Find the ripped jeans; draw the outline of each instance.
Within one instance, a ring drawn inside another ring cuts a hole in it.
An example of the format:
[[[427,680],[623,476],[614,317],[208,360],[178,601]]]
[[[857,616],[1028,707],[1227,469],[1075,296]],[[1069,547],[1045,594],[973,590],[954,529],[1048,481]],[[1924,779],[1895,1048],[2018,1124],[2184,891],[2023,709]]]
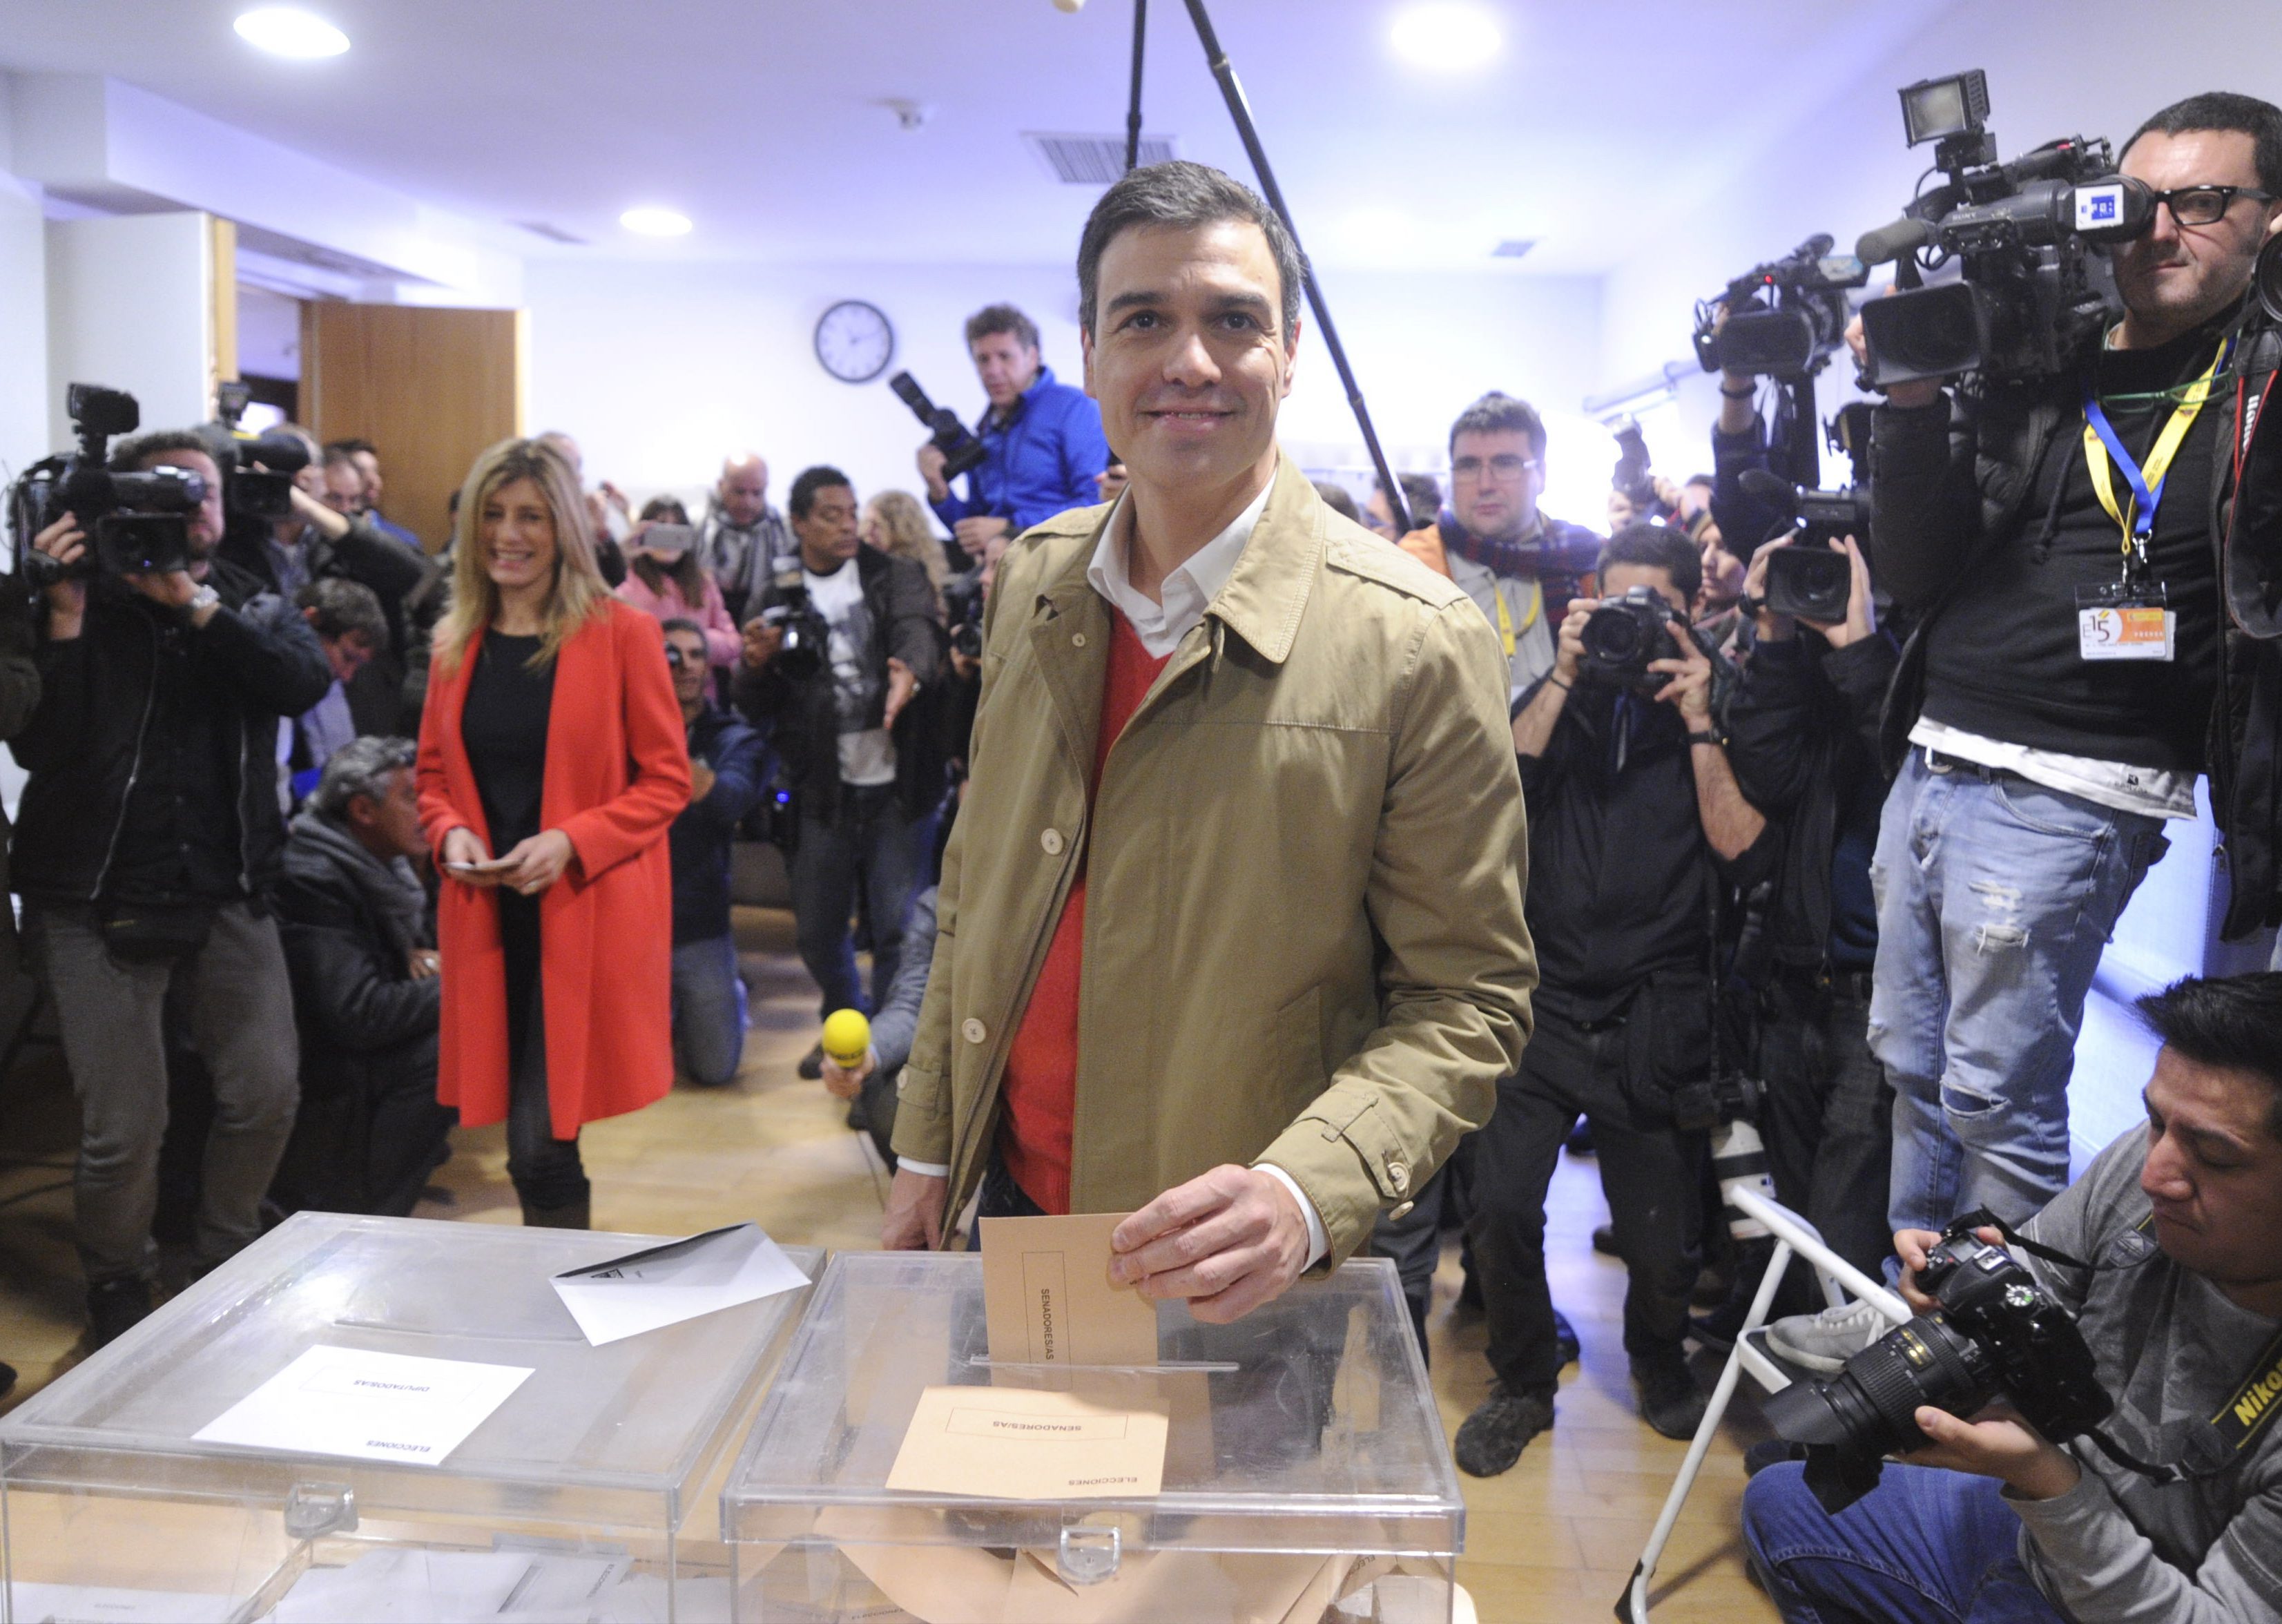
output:
[[[1896,1093],[1889,1226],[1938,1230],[1960,1212],[1984,1206],[2009,1223],[2023,1223],[2068,1185],[2070,1163],[2067,1091],[2085,996],[2114,925],[2143,875],[2167,847],[2159,818],[2108,809],[2005,773],[1929,765],[1923,748],[1913,748],[1885,802],[1872,874],[1878,906],[1879,942],[1869,1015],[1869,1041]]]

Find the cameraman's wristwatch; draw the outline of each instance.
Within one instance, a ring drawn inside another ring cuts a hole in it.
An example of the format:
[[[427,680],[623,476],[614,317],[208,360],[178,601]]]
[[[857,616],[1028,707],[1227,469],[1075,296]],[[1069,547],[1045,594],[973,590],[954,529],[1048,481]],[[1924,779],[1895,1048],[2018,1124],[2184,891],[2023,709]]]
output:
[[[1724,749],[1727,741],[1724,735],[1716,730],[1704,729],[1687,732],[1687,741],[1691,748],[1699,745],[1710,745]]]

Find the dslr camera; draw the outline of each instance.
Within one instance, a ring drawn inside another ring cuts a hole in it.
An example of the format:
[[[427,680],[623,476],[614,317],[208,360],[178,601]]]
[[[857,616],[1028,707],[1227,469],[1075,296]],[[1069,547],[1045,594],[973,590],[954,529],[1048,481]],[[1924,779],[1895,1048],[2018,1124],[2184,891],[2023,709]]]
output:
[[[205,501],[206,482],[194,473],[167,465],[139,471],[113,472],[106,464],[107,444],[115,436],[131,433],[139,426],[139,404],[130,392],[74,382],[67,388],[66,407],[79,444],[69,456],[46,458],[28,469],[9,494],[9,524],[14,540],[17,572],[29,587],[41,589],[69,576],[163,573],[185,568],[190,561],[188,517]],[[86,558],[68,570],[32,546],[34,537],[68,512],[91,540]]]
[[[982,619],[984,604],[979,569],[946,581],[943,590],[946,620],[950,627],[949,642],[951,650],[967,659],[980,661],[982,652]]]
[[[1917,1275],[1917,1285],[1942,1305],[1937,1312],[1915,1317],[1849,1359],[1842,1371],[1827,1382],[1797,1383],[1769,1398],[1765,1412],[1780,1436],[1807,1448],[1805,1480],[1823,1508],[1835,1514],[1877,1485],[1883,1456],[1929,1443],[1913,1418],[1917,1407],[1929,1405],[1968,1418],[2002,1396],[2045,1439],[2059,1443],[2092,1430],[2111,1415],[2115,1402],[2098,1381],[2094,1357],[2071,1317],[2009,1254],[1978,1240],[1972,1228],[1986,1216],[1977,1212],[1951,1224]]]
[[[1867,264],[1898,260],[1898,292],[1862,307],[1869,359],[1864,377],[1871,386],[1970,373],[2002,382],[2049,377],[2063,369],[2117,302],[2106,247],[2145,235],[2154,218],[2153,197],[2143,184],[2116,174],[2109,143],[2076,136],[2054,141],[2008,163],[1998,163],[1996,138],[1986,128],[1989,102],[1985,72],[1977,70],[1909,86],[1900,91],[1908,145],[1935,143],[1934,167],[1948,178],[1914,198],[1898,220],[1861,237],[1856,256]],[[1921,276],[1955,263],[1960,279],[1927,287]]]
[[[1665,679],[1647,669],[1650,662],[1675,657],[1676,651],[1664,627],[1670,624],[1687,625],[1655,588],[1641,585],[1603,602],[1590,613],[1581,632],[1585,669],[1606,682],[1644,691],[1658,688]]]
[[[1731,282],[1722,294],[1698,303],[1694,343],[1700,363],[1707,373],[1727,369],[1789,380],[1805,379],[1820,370],[1843,341],[1851,311],[1846,291],[1865,285],[1868,268],[1854,255],[1834,255],[1832,237],[1817,233],[1780,260],[1756,268]],[[1723,327],[1717,321],[1723,307],[1728,313]]]
[[[795,558],[777,571],[774,581],[775,602],[763,610],[759,618],[765,626],[781,629],[782,640],[772,664],[782,677],[793,682],[804,681],[823,669],[828,657],[830,626],[814,605],[801,576],[799,562]]]
[[[946,481],[972,470],[987,459],[987,449],[948,408],[937,408],[908,370],[899,372],[889,380],[889,387],[931,432],[932,443],[945,455],[943,475]]]

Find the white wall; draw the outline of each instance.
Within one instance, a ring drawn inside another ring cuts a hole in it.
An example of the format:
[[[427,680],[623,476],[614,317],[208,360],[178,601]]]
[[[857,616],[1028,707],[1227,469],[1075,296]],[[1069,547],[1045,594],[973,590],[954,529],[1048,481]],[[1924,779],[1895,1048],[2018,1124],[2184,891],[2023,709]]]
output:
[[[212,255],[208,217],[188,212],[50,221],[46,229],[50,437],[59,447],[72,443],[64,398],[66,384],[83,381],[126,390],[137,396],[144,430],[183,427],[211,417],[210,365],[213,350]]]
[[[0,75],[0,483],[48,452],[46,299],[43,221],[37,190],[12,177],[10,84],[5,75]]]
[[[1045,361],[1065,382],[1082,383],[1074,277],[1065,267],[779,266],[534,261],[527,268],[532,428],[563,427],[579,439],[591,477],[612,478],[637,499],[661,488],[695,494],[710,484],[725,453],[749,445],[768,456],[778,496],[801,466],[821,460],[843,467],[864,493],[891,486],[920,489],[912,457],[923,432],[882,382],[850,387],[827,376],[813,357],[815,321],[836,299],[865,298],[885,310],[898,332],[894,369],[910,369],[932,395],[971,422],[982,402],[960,335],[965,316],[985,303],[1011,299],[1039,323]],[[1353,273],[1334,278],[1325,291],[1383,440],[1398,468],[1439,467],[1449,421],[1475,395],[1496,386],[1556,406],[1580,398],[1590,381],[1597,342],[1598,286],[1583,279]],[[1299,379],[1281,421],[1284,443],[1310,468],[1368,467],[1329,354],[1304,328]],[[1605,436],[1557,423],[1555,460],[1573,442],[1595,512],[1606,476]]]

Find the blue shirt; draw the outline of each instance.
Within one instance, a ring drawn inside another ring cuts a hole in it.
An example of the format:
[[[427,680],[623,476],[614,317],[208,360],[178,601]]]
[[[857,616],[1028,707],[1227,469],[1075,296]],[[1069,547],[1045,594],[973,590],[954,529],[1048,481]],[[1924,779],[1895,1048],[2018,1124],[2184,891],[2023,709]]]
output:
[[[998,422],[988,408],[974,427],[990,456],[966,476],[967,496],[963,500],[955,493],[931,506],[947,526],[970,516],[1007,517],[1017,533],[1071,508],[1095,505],[1101,500],[1095,480],[1111,461],[1097,404],[1080,389],[1057,383],[1050,368],[1042,367],[1033,385],[1023,392],[1009,418]]]

